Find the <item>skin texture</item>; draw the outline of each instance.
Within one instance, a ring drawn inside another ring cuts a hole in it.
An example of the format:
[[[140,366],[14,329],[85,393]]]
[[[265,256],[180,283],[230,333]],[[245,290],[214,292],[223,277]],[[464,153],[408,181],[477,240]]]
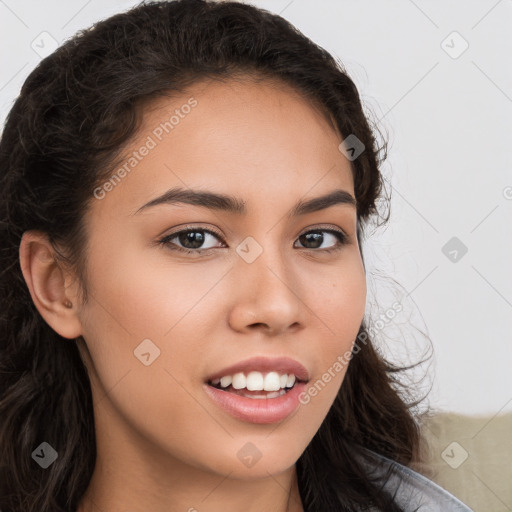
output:
[[[150,135],[158,144],[101,199],[93,199],[86,215],[88,236],[87,260],[89,303],[79,304],[77,283],[72,274],[56,264],[46,238],[38,232],[25,232],[20,248],[20,263],[35,305],[50,326],[73,343],[78,343],[91,380],[97,435],[97,466],[79,512],[245,511],[302,512],[294,465],[320,426],[341,386],[346,369],[336,373],[324,389],[284,421],[273,424],[254,424],[235,419],[212,402],[202,388],[211,373],[251,356],[290,356],[306,366],[313,383],[345,352],[351,349],[364,314],[367,282],[356,236],[356,209],[349,205],[339,205],[291,219],[286,215],[296,202],[342,188],[354,196],[351,164],[338,149],[341,139],[324,116],[292,88],[279,83],[230,80],[226,83],[209,81],[196,84],[173,98],[160,98],[147,108],[137,137],[126,149],[127,155],[139,149]],[[144,204],[175,186],[225,193],[246,201],[247,216],[183,204],[159,205],[134,213]],[[220,231],[221,239],[207,234],[203,246],[213,248],[204,255],[186,254],[171,250],[180,240],[158,245],[159,238],[191,226]],[[152,131],[193,96],[198,104],[159,142]],[[318,228],[342,230],[348,237],[347,243],[329,254],[324,249],[339,245],[335,236],[324,232],[324,242],[317,245],[299,236]],[[237,254],[236,247],[249,235],[264,249],[260,256],[249,264]],[[133,354],[143,339],[150,339],[161,352],[147,367]],[[262,458],[250,468],[243,464],[236,453],[249,442],[256,446]]]

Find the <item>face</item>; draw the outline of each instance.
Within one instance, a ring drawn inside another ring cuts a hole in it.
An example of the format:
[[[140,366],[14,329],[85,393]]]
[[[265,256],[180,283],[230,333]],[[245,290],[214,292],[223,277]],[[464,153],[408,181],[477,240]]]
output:
[[[366,295],[365,275],[356,235],[356,208],[344,199],[295,212],[296,204],[341,190],[339,197],[355,196],[350,163],[338,149],[341,140],[327,120],[294,90],[268,82],[231,81],[224,83],[202,82],[171,98],[161,98],[145,111],[144,124],[126,151],[126,159],[115,168],[116,177],[97,189],[86,218],[89,241],[87,262],[89,302],[78,310],[82,329],[81,352],[91,377],[99,442],[135,461],[149,458],[168,467],[225,474],[240,479],[260,478],[292,467],[322,423],[342,383],[347,368],[334,365],[339,357],[351,349],[363,317]],[[254,357],[261,358],[231,373],[258,373],[300,374],[299,364],[308,372],[300,389],[308,400],[289,399],[298,383],[281,397],[264,399],[239,397],[246,389],[211,390],[210,377],[221,377],[224,370]],[[197,204],[153,200],[178,187],[189,193],[198,192],[229,196],[239,209],[226,209],[226,201],[201,199]]]

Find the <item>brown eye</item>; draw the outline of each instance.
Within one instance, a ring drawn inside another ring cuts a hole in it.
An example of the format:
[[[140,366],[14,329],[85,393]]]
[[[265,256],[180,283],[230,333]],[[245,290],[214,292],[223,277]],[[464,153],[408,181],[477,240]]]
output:
[[[220,246],[215,246],[205,247],[204,245],[209,242],[209,239],[215,238],[223,242],[220,234],[208,229],[200,228],[189,228],[164,236],[158,243],[165,246],[174,251],[179,251],[191,254],[200,254]],[[348,237],[341,231],[330,229],[318,229],[309,231],[299,236],[298,240],[302,245],[304,249],[318,250],[322,252],[329,252],[340,249],[348,243]],[[330,245],[326,247],[321,247],[326,243]],[[329,244],[332,240],[334,243]]]
[[[159,239],[159,244],[167,246],[172,250],[183,251],[190,253],[194,252],[199,253],[213,248],[215,247],[204,247],[204,244],[208,242],[210,238],[215,238],[220,239],[220,235],[215,232],[214,231],[202,228],[188,228],[190,229],[183,230],[167,235],[160,240]],[[178,243],[172,241],[176,239]]]
[[[321,229],[309,231],[303,234],[297,239],[303,244],[305,249],[317,249],[324,250],[326,253],[340,248],[348,242],[348,238],[343,232],[335,230],[326,230]],[[330,238],[334,238],[338,241],[333,245],[329,245],[328,247],[322,248],[322,244],[327,241],[328,244]],[[330,237],[323,234],[327,233]]]

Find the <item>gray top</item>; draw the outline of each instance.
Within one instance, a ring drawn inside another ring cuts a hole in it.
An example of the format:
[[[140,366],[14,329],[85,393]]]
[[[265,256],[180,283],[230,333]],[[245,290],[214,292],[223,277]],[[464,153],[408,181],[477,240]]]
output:
[[[393,493],[396,491],[396,495],[395,499],[398,505],[408,512],[412,512],[418,510],[420,512],[475,512],[457,498],[437,484],[419,473],[405,466],[372,451],[371,454],[381,460],[386,469],[392,467],[391,475],[383,487]]]

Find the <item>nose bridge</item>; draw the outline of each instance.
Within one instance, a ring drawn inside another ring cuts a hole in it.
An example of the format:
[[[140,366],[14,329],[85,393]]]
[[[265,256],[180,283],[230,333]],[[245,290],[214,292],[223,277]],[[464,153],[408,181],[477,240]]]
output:
[[[237,292],[238,311],[243,310],[243,317],[250,323],[263,323],[273,329],[281,329],[298,322],[301,309],[301,302],[293,285],[294,281],[291,268],[279,243],[276,236],[266,236],[261,242],[250,236],[240,243],[236,250],[238,256],[236,278],[241,284]]]
[[[278,281],[278,287],[286,286],[283,281],[287,282],[287,277],[291,272],[290,265],[286,261],[286,255],[283,253],[281,244],[276,230],[273,232],[263,232],[254,236],[248,236],[237,246],[236,251],[239,257],[242,261],[238,262],[242,269],[242,273],[246,271],[248,279],[256,285],[263,280],[266,286],[272,286],[273,281]]]

